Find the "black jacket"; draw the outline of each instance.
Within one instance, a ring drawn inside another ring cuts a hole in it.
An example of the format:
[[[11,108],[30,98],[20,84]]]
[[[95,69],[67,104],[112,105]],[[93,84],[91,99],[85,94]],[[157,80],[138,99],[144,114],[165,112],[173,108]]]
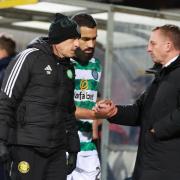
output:
[[[30,145],[40,147],[56,147],[60,146],[64,147],[68,144],[67,151],[70,152],[75,152],[79,151],[79,140],[76,127],[75,108],[73,96],[74,96],[74,69],[69,58],[60,59],[52,53],[52,49],[49,45],[47,39],[40,39],[18,55],[8,68],[3,83],[0,96],[0,139],[6,141],[10,144]]]
[[[127,106],[118,106],[118,113],[108,121],[115,123],[125,125],[138,126],[138,124],[141,128],[137,157],[133,176],[133,180],[180,180],[180,79],[180,55],[176,60],[168,66],[159,71],[151,85],[143,95],[137,100],[135,104]],[[153,128],[155,129],[155,134],[152,134],[149,130]]]
[[[11,60],[15,57],[14,56],[11,56],[7,57],[0,59],[0,87],[1,87],[5,72],[6,69]]]

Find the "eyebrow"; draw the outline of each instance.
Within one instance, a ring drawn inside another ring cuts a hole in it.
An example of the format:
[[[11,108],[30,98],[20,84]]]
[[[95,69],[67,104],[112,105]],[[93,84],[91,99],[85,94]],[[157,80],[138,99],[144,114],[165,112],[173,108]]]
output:
[[[81,37],[81,39],[96,39],[98,37],[96,36],[94,37]]]

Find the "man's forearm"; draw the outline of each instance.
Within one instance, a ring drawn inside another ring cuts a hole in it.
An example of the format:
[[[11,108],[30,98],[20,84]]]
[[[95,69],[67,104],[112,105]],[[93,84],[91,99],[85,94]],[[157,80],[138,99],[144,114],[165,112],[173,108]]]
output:
[[[95,112],[92,110],[84,108],[76,107],[75,115],[77,119],[96,119]]]

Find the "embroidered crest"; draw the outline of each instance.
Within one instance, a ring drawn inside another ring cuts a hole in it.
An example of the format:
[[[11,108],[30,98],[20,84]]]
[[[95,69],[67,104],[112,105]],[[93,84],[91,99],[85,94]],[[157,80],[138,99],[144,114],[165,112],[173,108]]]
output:
[[[92,70],[92,75],[95,80],[98,80],[98,72],[96,70]]]
[[[73,78],[73,74],[71,69],[68,69],[67,71],[67,75],[69,79],[72,79]]]
[[[21,161],[18,165],[18,169],[19,171],[20,172],[24,174],[28,173],[30,169],[30,167],[29,163],[25,161]]]

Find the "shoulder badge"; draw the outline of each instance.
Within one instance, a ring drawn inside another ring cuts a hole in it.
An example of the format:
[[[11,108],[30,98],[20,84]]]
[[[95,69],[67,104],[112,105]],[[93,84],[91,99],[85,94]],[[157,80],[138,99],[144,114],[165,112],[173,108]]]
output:
[[[66,73],[67,73],[67,77],[70,79],[74,78],[73,77],[73,73],[71,69],[68,69]]]
[[[98,73],[95,69],[93,70],[92,71],[92,77],[96,80],[98,80]]]

